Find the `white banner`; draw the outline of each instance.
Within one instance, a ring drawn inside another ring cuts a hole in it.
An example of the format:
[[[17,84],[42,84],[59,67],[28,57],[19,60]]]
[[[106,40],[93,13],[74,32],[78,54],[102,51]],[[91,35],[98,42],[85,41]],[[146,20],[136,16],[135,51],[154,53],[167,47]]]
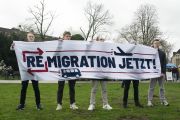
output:
[[[61,41],[55,40],[57,41],[35,42],[30,42],[14,41],[15,45],[15,50],[22,80],[64,80],[81,78],[100,79],[119,79],[123,80],[127,79],[131,79],[135,80],[152,78],[160,76],[161,71],[158,53],[156,49],[146,46],[142,45],[126,44],[110,43],[102,42],[95,42],[79,41],[69,40]]]

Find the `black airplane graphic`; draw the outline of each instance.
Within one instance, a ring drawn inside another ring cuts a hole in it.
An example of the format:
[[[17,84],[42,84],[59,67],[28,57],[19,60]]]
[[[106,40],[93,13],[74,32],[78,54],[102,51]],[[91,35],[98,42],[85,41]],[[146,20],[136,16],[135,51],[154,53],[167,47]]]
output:
[[[126,53],[119,47],[116,48],[120,51],[118,52],[114,51],[114,55],[119,56],[132,56],[134,54],[130,53]]]

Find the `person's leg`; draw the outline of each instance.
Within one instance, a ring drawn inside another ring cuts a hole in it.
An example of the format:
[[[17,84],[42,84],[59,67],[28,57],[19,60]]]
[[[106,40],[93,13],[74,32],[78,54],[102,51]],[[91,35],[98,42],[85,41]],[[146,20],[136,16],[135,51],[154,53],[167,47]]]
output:
[[[103,109],[110,110],[113,108],[108,104],[107,89],[107,81],[103,80],[100,81],[101,87],[102,96],[103,104]]]
[[[108,104],[107,93],[107,81],[101,80],[100,79],[101,89],[102,97],[103,105],[104,105]]]
[[[69,92],[70,100],[70,104],[76,103],[75,102],[75,86],[76,80],[70,80],[68,81],[69,87]]]
[[[56,110],[61,110],[62,108],[62,100],[64,87],[65,81],[58,81],[58,85],[57,98],[57,106]]]
[[[165,94],[164,81],[164,77],[160,77],[158,78],[159,90],[159,94],[160,100],[162,103],[165,99],[166,101]]]
[[[29,81],[30,80],[24,80],[26,81],[22,81],[21,85],[22,85],[21,89],[20,102],[21,105],[25,105],[26,94]]]
[[[150,81],[148,93],[148,101],[147,106],[153,106],[152,102],[154,91],[155,86],[157,81],[157,78],[154,78],[150,79]]]
[[[16,110],[23,110],[25,106],[26,93],[28,85],[29,80],[25,80],[27,81],[22,81],[21,84],[21,88],[20,99],[20,103],[17,107]]]
[[[157,78],[154,78],[150,79],[150,81],[148,93],[148,101],[152,101],[154,92],[154,90],[157,80]]]
[[[99,81],[97,80],[92,80],[92,85],[91,92],[90,101],[90,105],[95,105],[95,99],[98,86]]]
[[[130,85],[131,80],[124,80],[124,86],[125,84],[124,89],[123,102],[123,107],[126,108],[127,107],[128,93]]]
[[[175,74],[173,72],[173,83],[175,80]]]
[[[58,85],[57,98],[57,103],[61,105],[62,105],[62,100],[64,87],[65,81],[58,81]]]
[[[134,98],[135,104],[139,103],[139,89],[138,88],[139,84],[139,80],[133,80],[133,84],[134,92]]]
[[[135,105],[138,107],[144,107],[140,104],[139,99],[139,80],[133,80],[134,96]]]
[[[99,80],[92,80],[92,85],[90,99],[90,104],[88,108],[88,110],[92,110],[91,111],[95,109],[95,99],[98,86]]]
[[[70,108],[76,110],[74,109],[78,109],[78,108],[75,103],[75,86],[76,80],[70,80],[68,81],[69,85],[69,89],[70,103]]]
[[[179,78],[179,73],[177,71],[177,82]]]
[[[39,86],[39,82],[35,80],[30,80],[32,81],[32,85],[34,90],[36,101],[37,108],[39,105],[40,107],[40,93]]]

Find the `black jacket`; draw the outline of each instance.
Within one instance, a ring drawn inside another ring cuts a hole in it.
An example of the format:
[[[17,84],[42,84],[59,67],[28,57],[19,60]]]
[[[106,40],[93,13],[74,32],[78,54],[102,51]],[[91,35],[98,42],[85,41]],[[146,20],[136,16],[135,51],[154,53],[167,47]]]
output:
[[[166,71],[166,56],[165,52],[161,51],[163,50],[158,49],[159,56],[160,60],[161,68],[161,73],[164,73],[165,75]]]

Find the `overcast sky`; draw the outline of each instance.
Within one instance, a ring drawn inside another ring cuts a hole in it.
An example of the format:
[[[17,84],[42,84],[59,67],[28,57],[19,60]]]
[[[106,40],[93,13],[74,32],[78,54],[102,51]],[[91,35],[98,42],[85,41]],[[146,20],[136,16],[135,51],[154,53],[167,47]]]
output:
[[[140,5],[148,3],[148,4],[152,4],[156,7],[158,14],[159,22],[159,26],[162,32],[166,33],[165,34],[168,38],[168,42],[174,44],[174,48],[173,51],[177,51],[180,47],[180,6],[180,0],[91,0],[95,2],[104,4],[105,8],[109,10],[113,17],[114,24],[112,26],[108,28],[111,32],[108,36],[112,37],[110,38],[117,37],[114,33],[118,30],[119,30],[126,25],[130,24],[132,21],[134,16],[134,12],[136,12]],[[87,24],[84,14],[83,10],[89,0],[46,0],[47,5],[47,9],[51,10],[56,11],[57,16],[52,25],[51,29],[52,30],[48,33],[55,36],[59,36],[62,35],[63,31],[66,30],[71,30],[75,32],[80,32],[79,28],[81,27],[85,28]],[[15,27],[25,22],[27,18],[30,18],[31,16],[28,12],[28,8],[38,3],[39,0],[0,0],[0,27],[10,28]]]

